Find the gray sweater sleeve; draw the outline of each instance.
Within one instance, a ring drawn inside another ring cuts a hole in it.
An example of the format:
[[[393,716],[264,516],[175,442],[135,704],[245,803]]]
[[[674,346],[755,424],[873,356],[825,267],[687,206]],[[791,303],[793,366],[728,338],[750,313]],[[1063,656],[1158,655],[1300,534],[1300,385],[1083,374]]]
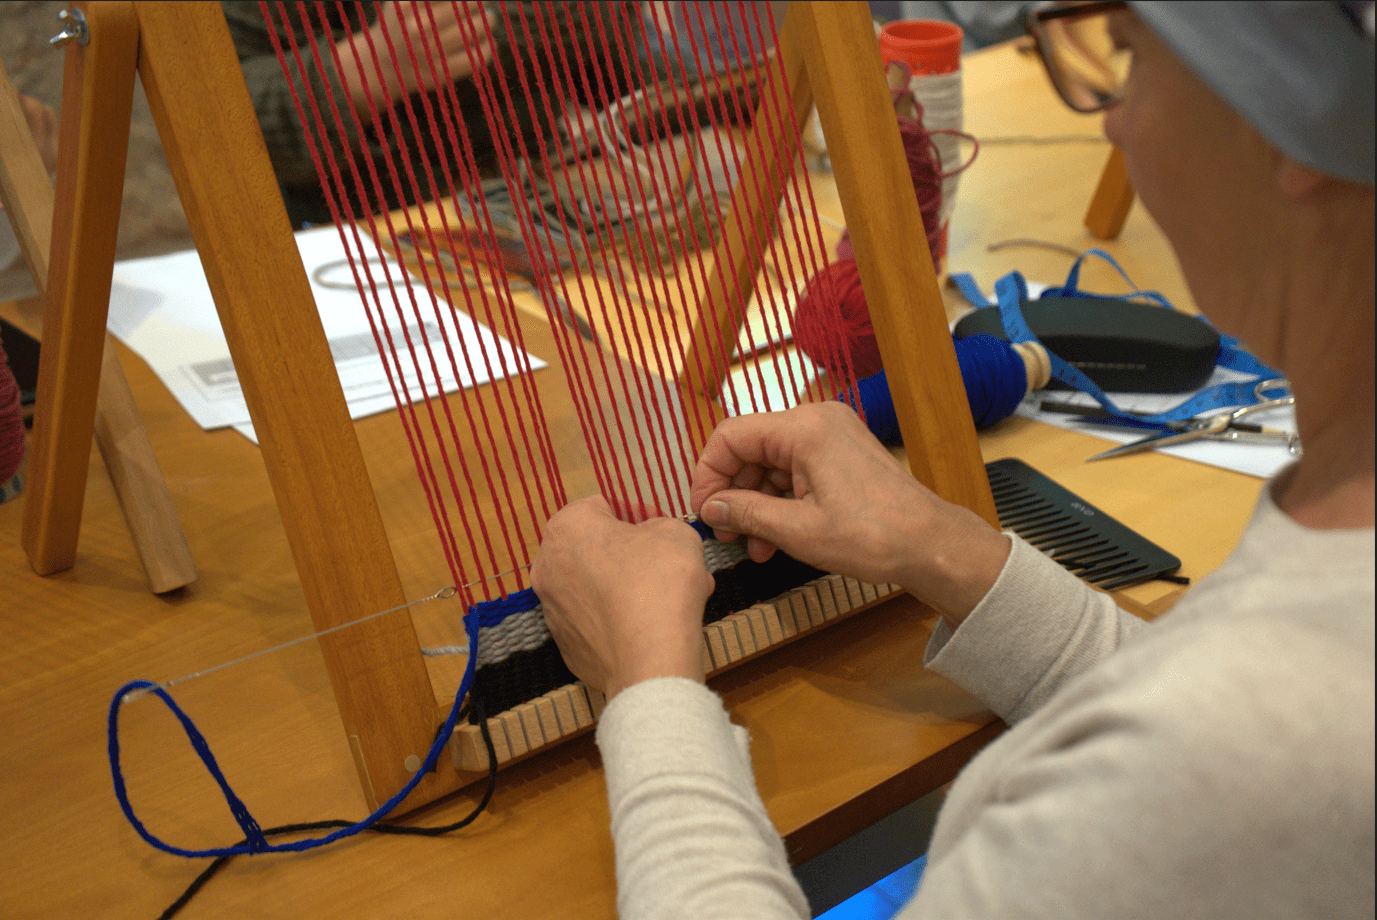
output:
[[[972,693],[1008,723],[1015,724],[1045,703],[1059,688],[1113,653],[1145,625],[1144,621],[1120,609],[1109,596],[1094,590],[1014,534],[1010,534],[1012,551],[994,587],[954,633],[943,619],[935,628],[923,663]]]
[[[1028,546],[1016,544],[997,586],[955,634],[935,637],[931,661],[985,698],[1015,724],[963,769],[940,814],[922,884],[902,920],[1092,920],[1371,918],[1374,904],[1373,532],[1306,533],[1266,500],[1235,556],[1168,615],[1145,629],[1095,592],[1070,584]],[[808,916],[755,787],[743,739],[711,692],[688,681],[661,679],[630,687],[610,704],[597,731],[607,773],[622,920],[725,917],[760,920]]]
[[[742,920],[809,917],[808,905],[790,869],[781,838],[770,821],[756,790],[745,731],[731,724],[716,694],[694,681],[662,677],[637,684],[621,692],[608,705],[598,722],[597,739],[604,761],[615,850],[619,917],[623,920]]]

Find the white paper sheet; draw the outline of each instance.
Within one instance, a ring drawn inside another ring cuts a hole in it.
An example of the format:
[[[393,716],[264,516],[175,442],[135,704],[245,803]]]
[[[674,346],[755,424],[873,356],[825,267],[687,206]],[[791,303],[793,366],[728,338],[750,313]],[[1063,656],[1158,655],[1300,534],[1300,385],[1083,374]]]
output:
[[[115,265],[108,329],[143,358],[204,430],[232,426],[256,442],[248,412],[198,254],[193,250],[158,257],[120,262]],[[298,232],[296,238],[352,416],[356,419],[392,408],[396,405],[360,296],[355,290],[323,285],[316,280],[317,273],[327,281],[352,281],[338,233],[333,227]],[[408,309],[407,322],[431,396],[435,394],[435,381],[423,343],[431,342],[444,393],[491,381],[487,368],[545,367],[545,362],[516,350],[510,342],[436,299],[418,282],[412,282],[395,262],[389,262],[390,277],[413,284],[418,310],[412,311],[409,297],[400,298]],[[394,375],[400,373],[413,400],[424,396],[405,344],[398,338]],[[379,252],[369,251],[375,278],[382,277]],[[455,362],[451,363],[444,346],[442,332],[454,343]],[[388,321],[399,337],[400,322],[394,314]],[[463,360],[464,348],[473,360]]]

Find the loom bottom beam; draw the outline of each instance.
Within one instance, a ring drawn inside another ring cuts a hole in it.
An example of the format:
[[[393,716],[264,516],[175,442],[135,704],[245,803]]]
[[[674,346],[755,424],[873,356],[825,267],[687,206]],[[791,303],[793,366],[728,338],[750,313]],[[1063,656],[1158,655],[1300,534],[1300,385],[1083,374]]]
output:
[[[703,659],[705,671],[710,677],[863,610],[899,592],[894,585],[875,585],[837,575],[821,577],[774,599],[737,612],[704,627]],[[555,690],[487,719],[487,726],[500,768],[593,729],[605,703],[601,694],[579,682]],[[470,724],[456,729],[449,747],[455,768],[479,780],[488,770],[488,754],[479,726]]]

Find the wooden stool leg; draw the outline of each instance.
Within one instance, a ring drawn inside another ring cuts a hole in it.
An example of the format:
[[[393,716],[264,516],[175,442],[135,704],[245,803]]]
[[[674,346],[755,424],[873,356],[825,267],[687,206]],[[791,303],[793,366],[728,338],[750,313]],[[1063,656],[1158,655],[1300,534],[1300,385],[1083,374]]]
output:
[[[89,45],[69,43],[65,67],[60,148],[64,153],[59,169],[53,220],[53,247],[45,313],[29,480],[27,484],[22,541],[33,569],[44,576],[71,567],[75,561],[99,385],[138,56],[138,26],[131,3],[90,4],[86,13],[90,35]]]
[[[1120,232],[1134,201],[1135,194],[1127,174],[1122,151],[1117,147],[1112,150],[1084,220],[1084,224],[1095,237],[1107,240],[1116,238]]]

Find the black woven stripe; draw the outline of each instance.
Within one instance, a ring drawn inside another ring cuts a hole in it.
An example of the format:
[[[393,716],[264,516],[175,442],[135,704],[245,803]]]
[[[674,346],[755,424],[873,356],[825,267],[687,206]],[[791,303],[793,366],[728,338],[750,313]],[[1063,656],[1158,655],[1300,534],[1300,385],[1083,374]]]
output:
[[[490,713],[500,713],[575,681],[574,675],[567,669],[553,640],[548,640],[537,648],[516,652],[499,662],[482,665],[477,670],[471,695]],[[705,606],[704,624],[715,622],[733,613],[782,594],[822,576],[821,571],[778,552],[764,564],[746,560],[715,573],[715,589]]]
[[[481,666],[476,672],[471,697],[480,702],[486,712],[494,714],[507,711],[521,703],[534,699],[554,689],[572,683],[577,679],[566,667],[555,643],[552,639],[535,648],[516,652],[499,662]]]
[[[705,608],[704,625],[715,622],[733,613],[778,596],[824,575],[822,571],[800,562],[780,552],[776,552],[767,562],[761,563],[745,560],[729,568],[714,573],[715,589]]]

